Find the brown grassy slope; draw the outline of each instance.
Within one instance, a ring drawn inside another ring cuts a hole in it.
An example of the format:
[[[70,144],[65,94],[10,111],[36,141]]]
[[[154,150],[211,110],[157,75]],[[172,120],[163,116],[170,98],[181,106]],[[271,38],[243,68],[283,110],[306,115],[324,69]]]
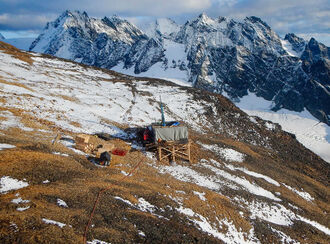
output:
[[[123,158],[118,157],[115,164],[108,168],[99,168],[93,165],[82,156],[72,153],[65,147],[60,144],[51,145],[52,135],[46,140],[38,135],[22,135],[22,131],[11,130],[6,132],[6,136],[0,136],[0,142],[15,144],[17,148],[0,151],[0,175],[9,175],[17,179],[26,179],[30,186],[1,196],[0,225],[0,239],[2,243],[34,243],[38,242],[49,243],[78,243],[81,239],[86,224],[98,191],[104,187],[110,188],[101,198],[93,220],[94,225],[88,233],[88,240],[95,238],[110,241],[114,243],[166,242],[201,243],[221,242],[198,230],[173,208],[180,206],[168,197],[183,197],[185,207],[193,209],[197,213],[207,216],[211,221],[214,216],[231,219],[238,228],[248,232],[252,225],[237,212],[246,210],[233,205],[228,197],[205,189],[189,183],[185,184],[166,175],[161,175],[151,166],[152,162],[141,153],[133,150]],[[326,225],[324,212],[329,210],[327,203],[318,198],[316,204],[311,204],[300,198],[296,197],[286,189],[281,187],[277,189],[290,202],[301,208],[300,214],[316,220]],[[327,239],[322,232],[315,232],[305,225],[298,227],[296,223],[291,229],[282,229],[293,238],[304,243],[318,242],[327,244]],[[165,213],[160,210],[154,212],[169,219],[160,219],[149,213],[142,212],[114,198],[115,195],[128,200],[134,204],[141,197],[161,209],[166,209]],[[278,240],[276,236],[264,227],[264,222],[255,222],[254,227],[262,243]],[[123,176],[120,171],[129,172],[141,159],[143,163],[135,174],[123,182],[119,182]],[[195,145],[195,160],[214,156]],[[73,226],[67,226],[62,229],[56,226],[43,223],[42,218],[54,220]],[[17,205],[11,202],[17,192],[31,203]],[[192,191],[206,192],[207,203],[200,200]],[[68,209],[57,206],[56,202],[59,197],[69,205]],[[230,197],[247,194],[241,191],[228,192],[225,194]],[[313,181],[316,192],[322,192],[322,184]],[[270,186],[260,181],[256,182],[266,189],[273,190]],[[51,154],[54,152],[69,153],[69,157]],[[253,164],[259,163],[259,159],[251,157],[249,161]],[[20,212],[15,208],[29,206],[28,210]],[[231,143],[237,150],[242,144]],[[139,235],[139,230],[147,234],[145,238]],[[50,180],[49,184],[42,184],[45,179]],[[18,230],[14,229],[13,222],[17,225]],[[298,178],[297,172],[294,177]]]
[[[60,145],[53,146],[46,140],[41,140],[37,142],[27,142],[14,132],[9,132],[5,137],[1,136],[0,141],[17,145],[17,148],[4,151],[0,151],[1,157],[1,163],[0,175],[8,175],[17,179],[25,179],[31,186],[1,196],[0,225],[0,240],[4,243],[22,242],[27,243],[34,243],[38,242],[51,243],[55,240],[61,243],[77,243],[81,238],[97,193],[101,188],[107,187],[111,188],[102,197],[93,221],[95,225],[88,234],[89,239],[96,238],[106,240],[110,240],[115,243],[129,243],[144,242],[135,225],[146,234],[147,238],[151,241],[161,242],[167,240],[175,242],[181,240],[188,243],[200,240],[207,242],[218,242],[213,238],[199,231],[185,222],[175,211],[166,213],[165,217],[169,217],[170,221],[159,219],[150,214],[128,208],[127,204],[112,198],[117,195],[136,204],[140,196],[162,208],[169,206],[176,207],[176,203],[162,195],[175,195],[175,189],[182,189],[181,184],[176,181],[167,182],[167,177],[159,176],[155,169],[145,164],[149,160],[137,151],[129,154],[123,158],[117,159],[117,164],[108,168],[100,168],[93,166],[84,157],[72,154],[68,157],[50,154],[54,151],[59,151],[63,153],[68,153],[67,149]],[[140,159],[144,162],[135,175],[124,182],[119,181],[122,177],[120,170],[129,171]],[[11,202],[17,191],[23,199],[29,199],[31,203],[18,205],[22,207],[28,205],[29,209],[23,212],[19,212],[15,209],[19,206]],[[65,227],[61,230],[56,226],[48,225],[42,222],[42,218],[55,220],[73,227]],[[69,210],[56,205],[57,197],[68,203]],[[222,201],[228,201],[217,196],[219,208]],[[12,223],[16,224],[19,231],[12,230]],[[50,180],[49,184],[42,184],[45,179]],[[190,193],[192,201],[196,196]]]

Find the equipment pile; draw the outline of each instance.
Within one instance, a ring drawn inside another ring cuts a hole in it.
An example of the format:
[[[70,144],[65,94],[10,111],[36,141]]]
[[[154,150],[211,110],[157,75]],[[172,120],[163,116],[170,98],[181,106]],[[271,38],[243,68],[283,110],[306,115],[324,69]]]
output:
[[[111,142],[107,141],[104,140],[96,136],[84,134],[78,134],[75,139],[76,144],[75,148],[93,156],[93,161],[98,164],[105,166],[109,166],[111,161],[112,155],[122,156],[126,156],[127,151],[119,148],[115,148],[115,144]]]

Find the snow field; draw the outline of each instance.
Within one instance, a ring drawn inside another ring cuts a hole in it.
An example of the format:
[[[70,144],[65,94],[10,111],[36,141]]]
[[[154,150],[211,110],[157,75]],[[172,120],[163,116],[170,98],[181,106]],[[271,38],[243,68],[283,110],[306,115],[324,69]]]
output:
[[[330,127],[323,123],[319,123],[319,121],[315,118],[306,110],[300,113],[282,109],[276,112],[271,111],[272,103],[261,98],[251,93],[243,98],[241,98],[240,102],[236,103],[238,107],[248,114],[252,116],[257,116],[265,120],[269,120],[276,123],[280,124],[283,130],[287,131],[296,135],[297,140],[301,143],[306,147],[322,158],[326,161],[330,163]]]
[[[184,120],[193,125],[198,130],[203,130],[201,124],[205,123],[205,119],[200,114],[204,111],[203,105],[193,101],[190,94],[175,88],[169,90],[167,86],[151,87],[143,82],[138,82],[134,85],[138,92],[134,94],[131,86],[127,84],[118,82],[114,83],[106,81],[114,77],[97,70],[85,69],[78,65],[57,60],[34,57],[34,64],[30,67],[15,64],[14,59],[4,53],[0,53],[5,62],[0,64],[0,69],[9,71],[0,73],[8,81],[14,80],[18,76],[21,84],[25,84],[32,90],[21,89],[8,85],[4,85],[4,93],[9,94],[14,93],[22,95],[27,102],[19,103],[14,97],[8,102],[18,108],[34,112],[35,116],[41,117],[55,123],[59,127],[76,132],[88,133],[103,132],[123,137],[125,133],[116,127],[104,121],[114,121],[122,124],[143,125],[160,120],[159,101],[161,95],[165,104],[169,101],[174,105],[167,109],[165,116],[167,120]],[[12,127],[18,127],[25,129],[19,122],[18,118],[13,118],[9,112],[3,115],[8,119],[1,126]],[[148,96],[141,96],[139,92],[148,92]],[[80,126],[75,125],[71,122],[77,122]],[[86,80],[86,75],[91,77]],[[30,97],[24,97],[26,93]],[[28,67],[29,72],[25,72]],[[40,109],[35,109],[37,105]]]

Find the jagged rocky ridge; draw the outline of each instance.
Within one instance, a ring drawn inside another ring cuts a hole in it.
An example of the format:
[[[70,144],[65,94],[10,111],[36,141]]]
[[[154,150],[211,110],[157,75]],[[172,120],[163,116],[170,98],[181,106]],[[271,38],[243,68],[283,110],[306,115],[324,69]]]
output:
[[[295,111],[302,111],[306,109],[317,118],[330,125],[330,99],[329,48],[312,38],[308,43],[291,33],[282,40],[267,24],[257,17],[248,17],[240,22],[222,17],[214,19],[202,14],[194,20],[188,21],[181,27],[171,20],[163,19],[151,24],[145,33],[127,21],[115,16],[100,20],[88,17],[86,13],[65,11],[56,21],[47,24],[42,34],[32,43],[30,50],[49,54],[108,69],[120,66],[124,69],[133,69],[135,74],[148,71],[157,64],[162,69],[185,73],[188,81],[196,87],[222,94],[226,93],[231,99],[235,101],[251,92],[268,100],[274,102],[273,111],[283,108]],[[175,58],[167,55],[169,46],[180,46],[184,47],[184,58]]]
[[[291,44],[292,48],[292,50],[299,54],[298,56],[301,56],[302,51],[303,52],[305,48],[307,43],[306,42],[304,39],[297,36],[293,33],[289,33],[285,36],[284,40],[286,40]]]
[[[86,64],[110,69],[120,62],[124,62],[127,67],[131,67],[135,63],[135,69],[137,73],[145,71],[161,58],[163,50],[161,46],[154,40],[149,38],[141,31],[127,21],[123,20],[116,16],[109,18],[106,17],[101,20],[89,18],[86,12],[83,13],[66,11],[55,21],[47,24],[44,31],[31,45],[30,50],[41,52],[77,61]]]

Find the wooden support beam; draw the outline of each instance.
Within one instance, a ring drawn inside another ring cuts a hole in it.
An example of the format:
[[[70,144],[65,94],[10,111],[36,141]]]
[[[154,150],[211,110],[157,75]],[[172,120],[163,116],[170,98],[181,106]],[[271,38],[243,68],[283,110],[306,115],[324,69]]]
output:
[[[162,157],[161,146],[158,146],[157,150],[158,148],[158,156],[160,162],[162,159]]]
[[[173,161],[174,161],[178,158],[191,162],[191,157],[190,153],[191,153],[190,147],[191,145],[189,140],[187,144],[182,144],[174,142],[165,142],[148,144],[148,148],[156,148],[157,150],[158,156],[158,160],[161,161],[164,159],[168,158]]]
[[[155,143],[148,143],[150,144],[146,144],[145,146],[147,150],[149,150],[153,149],[157,147]]]
[[[188,141],[187,149],[188,151],[188,160],[191,164],[191,159],[190,146],[190,141]]]

